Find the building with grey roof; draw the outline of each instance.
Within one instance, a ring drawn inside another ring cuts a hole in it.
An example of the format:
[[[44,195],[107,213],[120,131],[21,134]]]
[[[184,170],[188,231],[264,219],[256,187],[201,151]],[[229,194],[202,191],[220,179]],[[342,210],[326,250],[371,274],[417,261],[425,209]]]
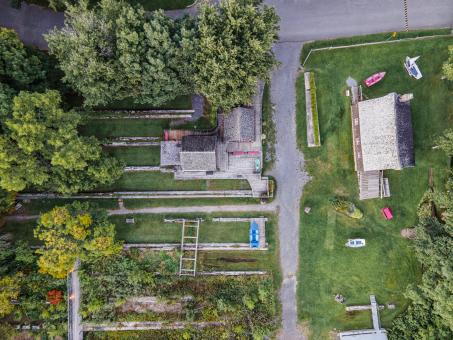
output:
[[[224,140],[227,142],[253,142],[256,136],[255,129],[255,112],[253,108],[245,107],[236,107],[224,117]]]
[[[357,110],[353,110],[353,139],[355,158],[355,167],[357,171],[372,171],[392,169],[396,170],[400,170],[407,167],[415,166],[415,161],[413,143],[413,136],[410,106],[408,101],[401,101],[401,97],[395,93],[391,93],[385,96],[373,99],[358,102],[357,106]]]
[[[216,158],[216,136],[202,135],[191,135],[182,137],[182,146],[180,154],[180,163],[182,171],[214,171],[217,169]]]

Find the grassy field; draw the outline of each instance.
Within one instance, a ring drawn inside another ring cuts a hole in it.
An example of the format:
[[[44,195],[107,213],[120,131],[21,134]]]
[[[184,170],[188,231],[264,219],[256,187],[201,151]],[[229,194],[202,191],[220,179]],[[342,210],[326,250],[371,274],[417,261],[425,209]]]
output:
[[[408,285],[419,280],[420,271],[407,240],[401,238],[399,233],[402,228],[412,226],[416,221],[416,207],[428,184],[428,170],[432,166],[436,186],[442,186],[449,168],[448,160],[440,151],[432,150],[434,138],[453,122],[453,108],[452,85],[441,79],[442,62],[447,58],[447,46],[453,44],[453,37],[432,39],[318,52],[312,53],[306,65],[307,69],[315,72],[316,78],[322,147],[315,150],[306,148],[305,109],[303,75],[299,77],[297,84],[298,142],[304,152],[308,171],[314,178],[305,188],[301,206],[300,282],[298,291],[300,318],[309,321],[314,339],[327,339],[329,331],[372,327],[369,312],[346,314],[343,306],[334,301],[334,295],[339,292],[345,296],[347,304],[360,304],[369,303],[369,294],[375,294],[379,303],[396,303],[395,311],[384,310],[380,315],[384,327],[389,327],[393,318],[405,308],[407,302],[402,295]],[[350,76],[359,81],[378,71],[386,71],[387,75],[382,82],[370,89],[364,89],[366,98],[375,98],[391,92],[415,94],[411,103],[414,132],[416,167],[402,171],[386,171],[390,184],[391,198],[359,201],[356,175],[354,171],[352,149],[351,124],[348,98],[344,96],[346,89],[346,79]],[[355,202],[365,215],[363,220],[357,221],[335,214],[328,201],[332,196],[343,196]],[[424,77],[417,81],[408,76],[402,65],[405,56],[421,56],[418,63]],[[343,246],[347,238],[366,238],[367,246],[361,249],[350,249]],[[392,221],[385,221],[378,210],[385,206],[391,206],[395,216]],[[313,207],[309,215],[303,213],[303,206]]]
[[[116,225],[117,238],[128,243],[179,243],[181,239],[181,223],[164,223],[164,219],[187,218],[202,218],[199,234],[199,242],[236,243],[247,243],[249,239],[249,222],[214,222],[213,217],[251,217],[264,216],[269,218],[266,224],[266,236],[269,247],[269,251],[204,251],[199,253],[199,270],[205,271],[214,270],[266,270],[276,277],[276,283],[280,281],[277,251],[278,247],[275,236],[276,216],[269,214],[251,213],[226,213],[206,214],[202,213],[182,214],[144,214],[118,215],[110,216],[109,220]],[[26,240],[32,245],[40,244],[33,236],[33,230],[36,225],[35,220],[17,222],[13,221],[7,222],[0,230],[0,234],[11,233],[14,240]],[[134,224],[127,224],[125,220],[132,217],[136,220]]]
[[[95,136],[101,139],[111,137],[162,137],[164,129],[169,127],[169,120],[136,119],[113,119],[107,120],[91,119],[84,122],[84,124],[79,129],[82,135]]]
[[[173,214],[169,215],[157,214],[141,214],[122,216],[111,216],[110,219],[117,227],[118,238],[126,240],[129,243],[179,243],[181,239],[181,224],[177,223],[164,223],[165,218],[171,219],[178,218],[200,218],[204,220],[201,223],[199,234],[199,242],[231,242],[248,243],[248,236],[249,224],[245,222],[225,223],[215,222],[212,220],[213,216],[201,213],[195,214],[183,214],[177,215]],[[135,220],[135,224],[126,224],[124,219],[133,217]],[[255,216],[251,213],[246,216]]]
[[[124,162],[128,166],[159,166],[160,162],[160,147],[156,146],[138,147],[107,147],[103,149],[110,155]]]
[[[396,32],[395,37],[393,32],[388,32],[358,36],[348,37],[330,40],[320,40],[307,43],[303,45],[301,56],[301,63],[303,63],[308,54],[311,49],[358,44],[385,41],[395,41],[403,39],[437,35],[447,35],[451,34],[451,28],[443,28],[439,29],[415,30],[404,32]]]
[[[96,191],[127,191],[166,190],[170,191],[187,190],[250,190],[249,183],[245,180],[174,180],[172,173],[148,172],[123,173],[125,174],[116,182],[110,186],[98,188]]]

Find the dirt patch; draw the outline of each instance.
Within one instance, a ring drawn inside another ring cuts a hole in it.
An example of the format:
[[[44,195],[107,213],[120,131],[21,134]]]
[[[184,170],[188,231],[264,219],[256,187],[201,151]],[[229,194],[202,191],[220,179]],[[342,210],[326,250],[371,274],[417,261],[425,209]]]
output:
[[[407,239],[415,239],[416,235],[416,229],[414,228],[403,228],[400,233],[402,237],[403,237]]]
[[[157,297],[151,296],[149,297],[138,297],[127,299],[125,303],[121,307],[121,312],[128,312],[145,313],[151,311],[157,313],[181,313],[183,309],[185,302],[191,300],[191,297],[187,297],[175,302],[162,299]]]
[[[235,263],[241,263],[248,262],[246,263],[253,262],[257,262],[257,260],[255,259],[248,259],[233,257],[228,258],[224,257],[219,257],[221,258],[217,258],[217,260],[226,262]]]

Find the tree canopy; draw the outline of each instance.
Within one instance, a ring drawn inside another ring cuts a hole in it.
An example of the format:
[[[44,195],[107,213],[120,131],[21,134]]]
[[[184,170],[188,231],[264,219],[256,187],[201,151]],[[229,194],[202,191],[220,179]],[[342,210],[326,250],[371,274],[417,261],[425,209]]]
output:
[[[132,97],[139,102],[154,105],[159,105],[191,90],[190,85],[186,78],[186,51],[190,51],[190,45],[187,41],[191,41],[193,23],[189,18],[176,22],[164,15],[162,11],[157,11],[148,17],[141,6],[133,6],[121,0],[101,0],[98,5],[91,8],[88,1],[81,1],[75,5],[67,6],[65,28],[54,30],[46,36],[51,54],[56,56],[65,75],[64,79],[84,96],[86,105],[102,105],[117,100]]]
[[[115,226],[107,220],[106,215],[98,211],[94,211],[86,204],[76,202],[71,205],[54,208],[50,211],[41,215],[37,226],[34,232],[36,237],[44,243],[44,247],[36,251],[41,255],[37,262],[41,273],[48,274],[56,278],[65,278],[70,271],[72,270],[77,259],[86,260],[99,257],[106,257],[117,254],[122,250],[122,246],[120,242],[115,241]]]
[[[4,134],[0,136],[0,187],[9,191],[21,191],[28,187],[33,187],[68,194],[92,189],[101,184],[109,184],[121,176],[122,169],[116,159],[102,156],[102,150],[98,141],[93,137],[83,137],[78,135],[77,126],[81,119],[80,115],[72,111],[66,112],[60,108],[61,100],[59,93],[53,90],[42,93],[36,93],[22,92],[13,99],[11,116],[3,121]]]
[[[444,75],[448,80],[452,80],[453,82],[453,45],[449,46],[449,56],[448,60],[444,63],[443,67],[443,71]]]
[[[395,319],[390,334],[390,339],[451,339],[453,335],[453,197],[451,189],[451,178],[447,183],[447,189],[433,192],[428,192],[422,200],[418,210],[419,223],[416,227],[416,237],[413,245],[417,259],[422,266],[423,270],[421,281],[416,285],[409,286],[405,296],[410,299],[411,303],[406,311]],[[437,143],[450,157],[453,153],[451,131],[447,130],[438,140]],[[432,203],[435,208],[436,216],[433,216]]]
[[[31,84],[33,81],[45,78],[45,72],[42,68],[41,62],[37,56],[30,55],[25,48],[22,42],[15,31],[0,27],[0,82],[11,82],[19,86],[23,86]]]
[[[198,20],[199,42],[194,60],[195,68],[194,78],[196,90],[205,95],[213,106],[227,109],[242,104],[249,104],[256,90],[257,81],[268,79],[270,69],[276,65],[276,60],[271,50],[273,43],[277,40],[278,24],[279,19],[274,9],[266,6],[261,5],[262,1],[254,0],[224,0],[218,7],[207,4],[203,5]]]

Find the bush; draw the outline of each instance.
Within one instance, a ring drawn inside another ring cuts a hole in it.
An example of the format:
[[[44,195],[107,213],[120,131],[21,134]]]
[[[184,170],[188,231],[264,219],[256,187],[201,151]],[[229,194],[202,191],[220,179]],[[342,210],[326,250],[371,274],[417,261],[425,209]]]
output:
[[[331,199],[330,201],[332,205],[336,211],[354,219],[359,219],[363,218],[363,215],[362,211],[355,206],[354,203],[338,198],[334,197],[336,198]]]

